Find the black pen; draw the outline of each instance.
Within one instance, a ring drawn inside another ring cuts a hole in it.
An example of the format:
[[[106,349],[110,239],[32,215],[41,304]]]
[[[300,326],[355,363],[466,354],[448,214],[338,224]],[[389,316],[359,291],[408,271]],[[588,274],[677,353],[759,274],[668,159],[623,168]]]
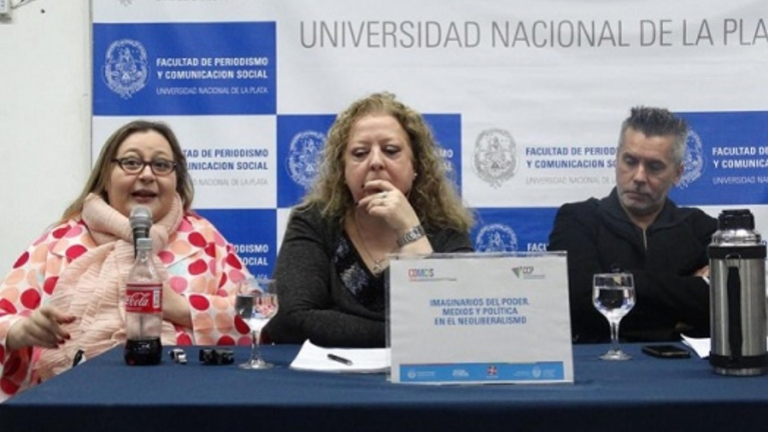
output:
[[[348,366],[352,366],[353,362],[350,360],[336,355],[331,353],[330,353],[326,355],[328,359],[341,363]]]
[[[74,367],[80,364],[84,359],[84,352],[82,349],[78,349],[74,356],[73,361],[72,367]]]

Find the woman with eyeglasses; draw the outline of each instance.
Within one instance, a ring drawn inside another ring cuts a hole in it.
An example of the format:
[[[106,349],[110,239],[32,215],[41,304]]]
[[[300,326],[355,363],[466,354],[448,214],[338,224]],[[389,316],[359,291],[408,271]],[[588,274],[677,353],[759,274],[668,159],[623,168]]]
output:
[[[139,120],[129,123],[113,133],[104,146],[82,193],[65,211],[60,221],[40,237],[17,261],[0,286],[0,401],[30,386],[70,368],[76,356],[93,357],[125,341],[124,308],[125,280],[135,258],[129,217],[133,208],[141,204],[150,209],[154,220],[150,233],[154,245],[155,263],[164,281],[162,343],[166,345],[230,345],[247,339],[247,330],[236,328],[232,298],[237,284],[249,274],[231,246],[210,222],[190,211],[194,193],[184,155],[172,130],[165,124]]]

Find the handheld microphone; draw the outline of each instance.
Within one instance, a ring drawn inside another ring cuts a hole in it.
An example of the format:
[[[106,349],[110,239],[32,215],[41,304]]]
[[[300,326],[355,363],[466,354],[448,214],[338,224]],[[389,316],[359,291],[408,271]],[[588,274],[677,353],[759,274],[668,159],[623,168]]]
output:
[[[129,219],[133,234],[134,250],[136,254],[136,246],[138,238],[150,238],[150,229],[153,223],[151,210],[144,206],[137,206],[132,209]]]

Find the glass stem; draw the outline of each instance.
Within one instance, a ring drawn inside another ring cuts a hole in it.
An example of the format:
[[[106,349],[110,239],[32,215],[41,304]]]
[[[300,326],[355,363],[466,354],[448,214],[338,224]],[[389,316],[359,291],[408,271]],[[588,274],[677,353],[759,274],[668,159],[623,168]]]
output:
[[[611,337],[612,349],[614,351],[620,351],[619,344],[619,326],[620,320],[615,321],[611,321],[610,324]]]
[[[258,350],[259,346],[259,342],[258,340],[259,336],[259,332],[256,330],[251,330],[251,337],[252,341],[251,346],[251,361],[252,363],[256,362],[259,358],[259,352]]]

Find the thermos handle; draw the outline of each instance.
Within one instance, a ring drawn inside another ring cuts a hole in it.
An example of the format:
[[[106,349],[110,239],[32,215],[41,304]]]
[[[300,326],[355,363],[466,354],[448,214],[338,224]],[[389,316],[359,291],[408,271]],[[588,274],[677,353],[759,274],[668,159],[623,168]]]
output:
[[[742,355],[742,348],[741,307],[741,282],[739,272],[739,267],[735,265],[729,265],[728,268],[726,286],[727,290],[728,328],[728,340],[731,354],[731,358],[737,361],[741,359]]]

